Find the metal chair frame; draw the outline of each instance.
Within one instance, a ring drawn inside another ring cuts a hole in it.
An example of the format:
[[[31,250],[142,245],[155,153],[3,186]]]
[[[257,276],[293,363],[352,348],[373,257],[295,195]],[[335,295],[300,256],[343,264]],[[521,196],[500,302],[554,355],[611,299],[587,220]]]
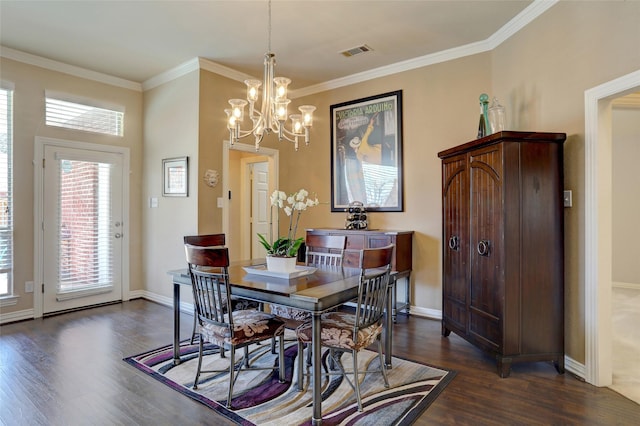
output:
[[[359,263],[360,269],[360,278],[357,301],[355,308],[355,319],[352,331],[352,339],[357,345],[360,330],[375,324],[383,325],[388,293],[392,256],[394,244],[385,247],[361,250]],[[357,371],[357,355],[360,349],[354,349],[350,350],[353,360],[353,371],[345,371],[336,352],[344,352],[349,350],[343,347],[331,346],[323,339],[322,345],[330,349],[330,359],[332,366],[336,365],[340,371],[332,372],[326,369],[324,375],[342,375],[352,387],[357,396],[358,410],[363,411],[360,390],[359,374],[374,371]],[[389,387],[382,349],[381,332],[375,337],[377,348],[380,368],[377,372],[382,373],[384,379],[385,387]],[[298,390],[303,391],[304,368],[302,356],[298,356]],[[299,355],[303,350],[303,342],[299,337],[298,342]],[[349,379],[348,374],[353,374],[353,382]],[[303,326],[309,327],[309,323]]]
[[[226,330],[232,342],[235,336],[234,327],[234,313],[231,309],[231,291],[228,275],[229,256],[227,248],[219,247],[201,247],[185,245],[186,256],[192,283],[192,288],[198,323],[202,327],[209,324]],[[237,378],[235,352],[239,348],[245,348],[244,362],[238,366],[238,373],[243,370],[270,370],[279,369],[279,381],[284,383],[284,329],[283,324],[275,334],[255,338],[239,344],[227,343],[223,345],[229,350],[229,368],[224,370],[202,370],[203,351],[205,338],[200,328],[198,359],[198,364],[193,389],[197,389],[198,383],[201,373],[229,372],[229,387],[226,407],[230,409],[234,384]],[[277,367],[251,367],[249,358],[248,345],[279,336],[279,355]],[[281,321],[272,316],[270,320]]]

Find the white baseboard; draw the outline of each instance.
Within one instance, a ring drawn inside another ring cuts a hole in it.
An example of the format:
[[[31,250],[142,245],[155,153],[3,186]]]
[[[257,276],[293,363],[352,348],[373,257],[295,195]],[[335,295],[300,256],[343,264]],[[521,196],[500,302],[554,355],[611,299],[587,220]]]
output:
[[[0,313],[0,324],[4,324],[7,323],[33,319],[35,314],[33,309],[27,309],[19,311],[7,313]]]
[[[131,293],[131,299],[138,298],[143,298],[157,303],[166,306],[173,308],[173,298],[149,292],[145,290],[139,290]],[[192,315],[194,311],[194,305],[191,303],[180,302],[180,311]]]
[[[565,365],[565,370],[573,374],[577,377],[584,381],[586,376],[586,369],[585,365],[577,362],[570,357],[565,355],[564,359]]]

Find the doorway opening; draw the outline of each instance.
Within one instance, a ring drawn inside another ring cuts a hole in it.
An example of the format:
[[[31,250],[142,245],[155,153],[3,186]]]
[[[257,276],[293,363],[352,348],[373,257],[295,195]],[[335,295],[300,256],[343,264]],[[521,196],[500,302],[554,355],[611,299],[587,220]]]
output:
[[[597,386],[609,386],[612,382],[612,314],[611,310],[612,296],[612,202],[611,194],[612,184],[612,104],[615,99],[640,90],[640,70],[585,91],[585,254],[584,265],[585,287],[585,381]]]
[[[279,181],[278,173],[279,151],[274,149],[261,147],[259,152],[255,152],[255,146],[238,143],[231,145],[226,140],[223,144],[223,154],[222,181],[223,187],[222,218],[222,229],[225,234],[231,260],[239,260],[264,256],[256,246],[256,231],[265,230],[256,228],[259,222],[264,222],[269,216],[269,195],[278,187]],[[255,178],[257,174],[261,176],[259,186]],[[277,222],[272,225],[277,233]]]

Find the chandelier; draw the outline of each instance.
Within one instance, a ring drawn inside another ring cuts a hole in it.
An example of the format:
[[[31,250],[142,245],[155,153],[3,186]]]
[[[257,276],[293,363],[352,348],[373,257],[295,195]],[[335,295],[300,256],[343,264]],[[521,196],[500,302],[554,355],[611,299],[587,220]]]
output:
[[[263,81],[248,79],[244,81],[247,87],[247,99],[232,99],[228,101],[231,107],[225,110],[227,117],[227,127],[230,133],[230,141],[231,145],[243,138],[253,135],[255,139],[255,150],[259,150],[260,144],[266,134],[273,132],[278,134],[278,141],[285,140],[294,143],[296,152],[298,148],[298,139],[304,136],[304,142],[308,145],[310,141],[309,132],[313,122],[313,112],[316,108],[315,106],[305,105],[299,107],[300,114],[294,114],[288,115],[288,105],[291,101],[287,97],[287,86],[291,83],[290,79],[283,77],[274,77],[275,54],[271,52],[271,0],[269,1],[268,40],[268,51],[264,57],[264,74]],[[251,121],[251,129],[242,130],[241,126],[245,116],[245,106],[249,105],[248,117]],[[261,85],[263,87],[262,100],[260,111],[256,110],[256,103],[259,98]],[[290,130],[284,126],[290,118]]]

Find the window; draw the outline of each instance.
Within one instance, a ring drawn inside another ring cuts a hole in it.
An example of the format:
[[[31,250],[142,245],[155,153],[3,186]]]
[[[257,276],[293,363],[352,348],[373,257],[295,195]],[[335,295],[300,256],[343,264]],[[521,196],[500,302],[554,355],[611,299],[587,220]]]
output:
[[[46,125],[91,132],[117,136],[123,136],[123,128],[124,112],[120,109],[116,108],[110,109],[100,107],[96,105],[90,105],[86,102],[80,103],[70,100],[68,96],[47,93],[45,109]]]
[[[12,105],[13,89],[3,82],[0,88],[0,297],[13,296],[13,234],[12,163],[12,118],[13,112]]]

